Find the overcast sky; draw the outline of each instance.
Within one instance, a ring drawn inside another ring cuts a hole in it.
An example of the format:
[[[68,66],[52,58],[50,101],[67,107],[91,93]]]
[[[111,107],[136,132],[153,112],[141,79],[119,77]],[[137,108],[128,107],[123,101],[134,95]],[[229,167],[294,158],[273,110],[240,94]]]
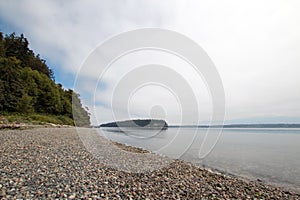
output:
[[[85,60],[96,47],[108,38],[120,33],[140,28],[151,27],[163,28],[176,31],[187,36],[199,44],[207,53],[214,63],[223,82],[226,98],[226,123],[287,122],[300,122],[300,11],[300,0],[265,0],[243,1],[239,0],[217,1],[208,1],[140,0],[72,1],[0,0],[0,30],[6,34],[11,32],[22,33],[29,39],[30,47],[41,55],[54,70],[57,82],[61,82],[67,88],[73,87],[76,74]],[[85,100],[83,94],[83,101],[93,110],[92,115],[93,123],[112,120],[109,111],[109,97],[118,75],[124,73],[119,66],[123,66],[135,59],[139,60],[138,65],[148,64],[155,58],[155,62],[173,66],[185,65],[181,61],[164,54],[155,52],[146,52],[141,54],[132,55],[115,63],[107,77],[106,88],[97,90],[97,105],[89,105],[89,101]],[[137,92],[131,100],[130,109],[133,116],[142,117],[154,111],[158,116],[165,116],[170,123],[178,123],[180,106],[172,94],[161,90],[157,85]],[[192,72],[180,71],[190,82],[192,88],[197,94],[198,102],[203,107],[202,122],[209,120],[211,107],[209,97],[204,84],[194,84]],[[163,107],[165,113],[154,105],[159,105]],[[99,78],[90,73],[91,79]],[[142,59],[150,55],[151,59]],[[149,100],[149,93],[154,98]]]

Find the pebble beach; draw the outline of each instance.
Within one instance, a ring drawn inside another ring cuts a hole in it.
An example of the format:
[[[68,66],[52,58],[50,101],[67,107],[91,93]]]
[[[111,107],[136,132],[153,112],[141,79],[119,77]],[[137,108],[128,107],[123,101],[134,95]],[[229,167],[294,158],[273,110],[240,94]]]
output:
[[[75,128],[33,128],[24,130],[0,130],[0,199],[300,199],[300,195],[296,192],[266,184],[260,181],[251,181],[228,175],[213,172],[183,161],[170,159],[136,148],[130,147],[117,143],[113,143],[102,137],[97,137],[101,144],[97,149],[110,157],[115,158],[115,153],[122,158],[124,152],[130,152],[137,156],[130,156],[131,162],[135,159],[156,160],[155,165],[158,166],[160,162],[164,162],[161,166],[149,171],[145,171],[137,173],[133,170],[122,170],[108,165],[106,157],[98,157],[89,150]],[[109,146],[118,149],[112,152]],[[90,129],[81,129],[89,133]]]

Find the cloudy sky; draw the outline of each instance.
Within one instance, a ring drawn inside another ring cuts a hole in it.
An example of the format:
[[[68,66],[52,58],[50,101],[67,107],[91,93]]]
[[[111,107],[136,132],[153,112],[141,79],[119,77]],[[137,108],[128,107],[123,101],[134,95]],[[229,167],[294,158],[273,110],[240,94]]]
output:
[[[296,0],[265,0],[243,1],[239,0],[219,1],[215,0],[211,1],[137,0],[68,1],[0,0],[0,30],[6,34],[13,32],[22,33],[28,38],[32,49],[46,59],[49,66],[54,69],[56,81],[62,83],[65,88],[73,88],[76,76],[91,53],[104,41],[113,36],[126,31],[149,27],[168,29],[183,34],[197,43],[203,48],[214,63],[223,82],[226,99],[226,123],[288,122],[300,122],[300,25],[300,2]],[[153,63],[171,66],[182,75],[195,93],[197,101],[201,108],[201,122],[207,122],[212,114],[210,96],[204,81],[193,76],[193,71],[187,70],[190,66],[174,56],[165,53],[145,50],[142,54],[138,52],[118,60],[107,72],[104,86],[97,86],[97,90],[89,90],[90,86],[88,82],[84,83],[86,90],[82,91],[82,100],[90,108],[93,124],[112,120],[111,109],[111,98],[114,88],[122,76],[130,71],[134,63],[135,67]],[[148,115],[156,117],[165,117],[170,123],[177,124],[180,120],[180,112],[182,108],[175,95],[156,84],[143,87],[135,92],[130,99],[123,99],[128,103],[126,109],[119,108],[121,114],[129,110],[132,117],[144,117]],[[99,80],[91,70],[86,75],[92,80]],[[89,91],[96,100],[93,104],[89,99]],[[195,123],[194,119],[185,123]],[[193,107],[185,109],[192,111]]]

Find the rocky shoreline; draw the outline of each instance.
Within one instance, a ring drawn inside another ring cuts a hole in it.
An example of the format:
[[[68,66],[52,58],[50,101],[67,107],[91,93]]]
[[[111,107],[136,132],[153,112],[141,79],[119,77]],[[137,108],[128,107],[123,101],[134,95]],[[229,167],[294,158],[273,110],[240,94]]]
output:
[[[179,160],[173,160],[167,165],[153,171],[138,173],[121,171],[109,166],[105,165],[103,160],[94,156],[87,150],[77,132],[75,128],[36,128],[25,130],[0,130],[0,199],[300,199],[300,195],[292,191],[287,191],[281,188],[265,184],[259,181],[242,180],[236,177],[213,172]],[[148,152],[138,148],[126,146],[118,143],[110,143],[111,146],[115,146],[123,151],[133,152],[143,156],[147,156]],[[106,148],[102,148],[108,155],[120,152],[112,152]],[[99,140],[106,140],[104,137]]]
[[[66,125],[56,124],[50,123],[46,123],[42,125],[39,125],[27,123],[6,123],[4,124],[0,124],[0,130],[3,129],[8,129],[12,130],[17,129],[22,130],[36,128],[70,128],[74,126]]]

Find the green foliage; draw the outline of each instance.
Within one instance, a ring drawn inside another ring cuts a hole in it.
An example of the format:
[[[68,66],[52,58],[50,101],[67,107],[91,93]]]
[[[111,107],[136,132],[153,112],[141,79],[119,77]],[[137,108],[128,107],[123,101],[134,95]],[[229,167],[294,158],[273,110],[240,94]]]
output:
[[[25,92],[17,104],[16,109],[16,111],[25,113],[29,113],[33,112],[32,99],[32,97],[28,96]]]
[[[56,122],[63,122],[69,124],[74,124],[73,119],[76,119],[77,125],[80,126],[86,126],[90,125],[90,119],[89,114],[86,109],[84,109],[79,98],[79,94],[77,94],[73,91],[63,89],[61,85],[54,82],[52,70],[48,68],[44,60],[40,59],[39,55],[35,56],[32,50],[29,49],[27,39],[22,35],[19,37],[14,34],[4,37],[0,31],[0,113],[8,112],[10,113],[14,112],[31,114],[31,119],[35,120],[35,114],[37,114],[39,120],[55,123]],[[53,117],[47,118],[48,115]]]
[[[5,55],[5,49],[3,41],[2,43],[3,39],[3,35],[0,31],[0,42],[1,40],[0,45],[0,57],[4,57]]]
[[[8,35],[3,39],[2,40],[2,44],[4,47],[4,51],[5,57],[15,57],[21,61],[21,67],[29,67],[40,72],[41,73],[52,79],[54,79],[53,75],[53,71],[47,66],[45,60],[41,59],[40,58],[39,54],[35,55],[32,50],[29,49],[29,43],[27,39],[26,39],[22,33],[21,36],[16,36],[15,33],[11,33],[13,34]]]
[[[76,124],[76,126],[87,126],[85,125],[89,124],[90,119],[88,111],[84,109],[82,109],[82,105],[79,96],[79,94],[77,94],[72,91],[73,109],[73,114],[74,120]]]
[[[74,121],[70,118],[66,116],[60,115],[39,114],[36,113],[3,113],[3,115],[10,123],[14,122],[27,123],[40,124],[42,125],[46,123],[60,124],[69,125],[74,125]]]
[[[23,94],[22,91],[23,87],[22,83],[19,79],[21,71],[20,63],[19,59],[18,61],[15,57],[6,58],[0,57],[0,78],[2,94],[2,99],[0,96],[0,108],[2,108],[2,110],[11,111],[15,111],[18,102],[21,98]]]

